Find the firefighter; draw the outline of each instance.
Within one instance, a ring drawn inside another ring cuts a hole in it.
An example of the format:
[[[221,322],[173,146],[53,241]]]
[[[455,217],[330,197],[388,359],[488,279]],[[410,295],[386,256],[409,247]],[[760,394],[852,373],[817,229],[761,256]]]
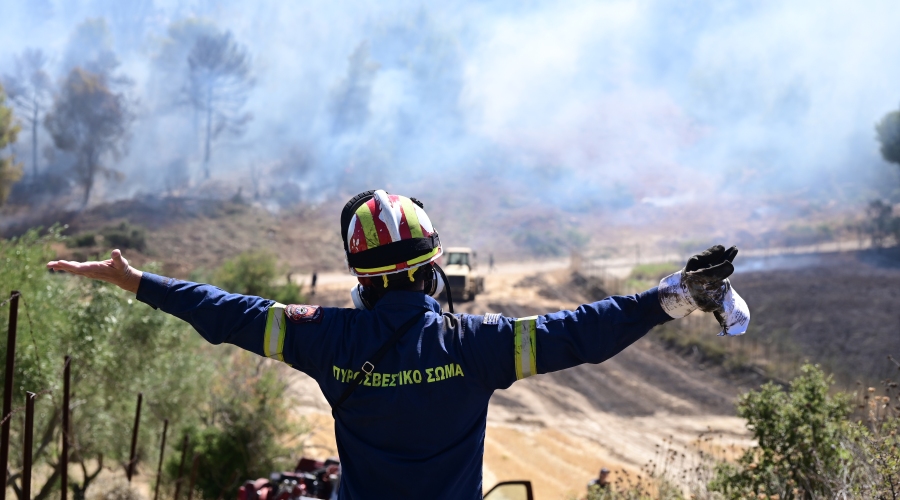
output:
[[[516,319],[498,314],[476,315],[445,313],[435,298],[447,284],[435,262],[442,254],[441,238],[418,200],[375,190],[359,194],[348,202],[341,215],[341,232],[349,269],[360,283],[350,291],[355,308],[335,308],[298,304],[281,304],[264,298],[229,293],[212,286],[169,278],[137,270],[115,249],[108,261],[87,262],[49,261],[48,268],[109,282],[136,294],[138,300],[190,323],[211,344],[228,343],[286,364],[313,377],[333,409],[336,439],[343,470],[339,499],[477,499],[482,497],[482,465],[488,403],[495,390],[508,388],[514,381],[587,363],[600,363],[628,347],[655,326],[683,316],[698,308],[716,313],[727,334],[741,333],[746,326],[728,324],[731,263],[738,250],[718,246],[692,258],[684,270],[663,280],[660,286],[631,296],[615,296],[570,310]]]

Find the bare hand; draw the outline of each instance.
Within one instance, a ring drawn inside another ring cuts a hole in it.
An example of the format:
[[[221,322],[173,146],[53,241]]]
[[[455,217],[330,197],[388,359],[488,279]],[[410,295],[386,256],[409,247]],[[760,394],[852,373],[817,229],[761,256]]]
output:
[[[130,266],[119,249],[114,249],[109,260],[102,261],[76,262],[72,261],[52,261],[47,263],[47,268],[57,271],[62,271],[89,278],[107,282],[115,285],[125,290],[136,294],[142,277],[142,272]]]

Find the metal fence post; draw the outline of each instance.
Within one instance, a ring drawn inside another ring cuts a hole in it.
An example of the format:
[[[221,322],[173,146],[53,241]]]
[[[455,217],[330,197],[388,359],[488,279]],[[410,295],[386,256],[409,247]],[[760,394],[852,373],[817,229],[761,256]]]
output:
[[[6,492],[10,434],[10,422],[9,415],[11,411],[13,386],[18,305],[19,291],[11,291],[8,329],[7,352],[2,416],[5,420],[0,428],[0,475],[2,482],[0,489],[0,500],[5,500]]]
[[[62,448],[60,464],[61,480],[61,500],[67,500],[68,480],[68,466],[70,435],[70,378],[71,356],[65,356],[64,361],[64,377],[62,419]]]
[[[158,500],[159,491],[160,485],[162,478],[161,474],[162,470],[164,455],[166,441],[166,437],[168,424],[168,419],[165,419],[161,442],[157,478],[154,495],[154,500]]]
[[[23,457],[22,488],[22,498],[25,500],[31,500],[32,459],[33,437],[34,411],[34,403],[36,394],[31,392],[26,392],[26,400]]]
[[[140,416],[142,403],[142,393],[138,393],[137,405],[134,424],[131,445],[131,449],[127,471],[127,478],[129,483],[131,482],[134,472],[136,457],[136,448],[139,429]]]

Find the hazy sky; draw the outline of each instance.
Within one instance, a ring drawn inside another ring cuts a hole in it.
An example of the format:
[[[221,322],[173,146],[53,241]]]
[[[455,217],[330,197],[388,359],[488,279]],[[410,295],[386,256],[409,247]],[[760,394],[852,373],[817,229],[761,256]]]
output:
[[[128,155],[117,164],[127,174],[122,192],[163,190],[165,177],[187,172],[193,186],[199,184],[201,158],[192,111],[177,105],[177,75],[188,70],[185,60],[170,61],[171,75],[159,61],[173,24],[193,19],[234,35],[251,53],[256,82],[245,108],[254,116],[245,135],[214,144],[213,177],[255,178],[268,193],[282,183],[294,184],[296,196],[321,197],[382,184],[397,188],[491,172],[496,182],[557,188],[571,199],[599,199],[614,206],[644,201],[664,205],[716,193],[735,195],[746,190],[751,197],[812,191],[856,202],[900,184],[899,170],[880,161],[873,124],[900,103],[900,32],[900,3],[893,1],[740,2],[736,1],[460,2],[185,2],[142,0],[127,3],[114,0],[6,2],[0,24],[0,74],[12,71],[14,57],[27,47],[41,48],[52,57],[51,76],[61,79],[68,55],[87,49],[72,42],[76,27],[89,18],[105,17],[120,70],[135,82],[126,89],[135,104],[136,116]]]

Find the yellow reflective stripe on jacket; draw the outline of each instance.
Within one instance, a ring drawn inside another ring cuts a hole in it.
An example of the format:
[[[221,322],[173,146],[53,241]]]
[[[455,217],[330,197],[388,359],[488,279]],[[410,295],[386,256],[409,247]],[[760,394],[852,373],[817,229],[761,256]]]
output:
[[[367,204],[363,204],[357,209],[356,214],[361,225],[366,239],[367,248],[371,249],[379,246],[380,244],[373,216]]]
[[[520,318],[516,319],[514,323],[515,349],[515,356],[516,376],[518,380],[528,377],[537,373],[536,362],[536,323],[537,315],[532,317]]]
[[[283,354],[286,324],[285,311],[285,305],[275,302],[268,310],[264,340],[264,353],[266,357],[272,358],[284,362]]]
[[[422,238],[424,235],[418,217],[415,206],[411,200],[405,197],[400,197],[400,201],[410,232],[411,238]]]

